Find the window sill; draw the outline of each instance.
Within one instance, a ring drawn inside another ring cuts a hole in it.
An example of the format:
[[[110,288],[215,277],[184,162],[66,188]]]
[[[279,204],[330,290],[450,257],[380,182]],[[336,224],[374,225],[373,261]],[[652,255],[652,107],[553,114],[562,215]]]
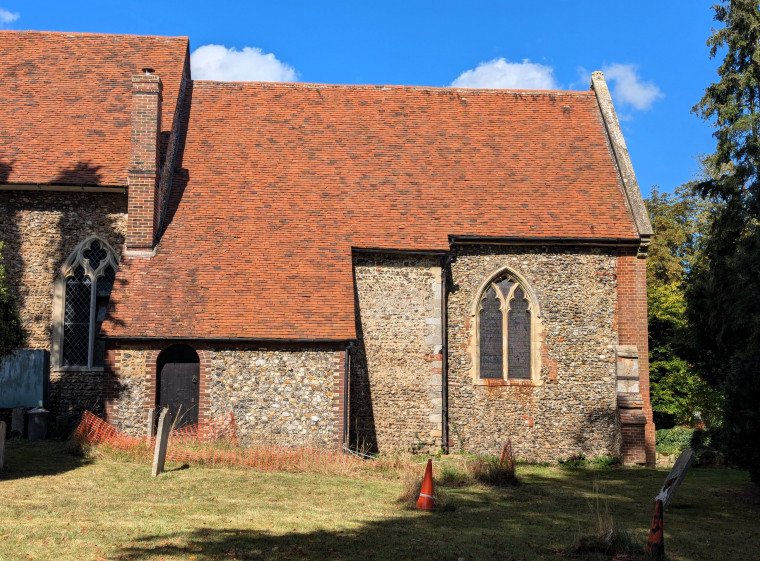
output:
[[[475,385],[491,387],[516,386],[535,387],[543,385],[541,380],[525,379],[477,379],[474,381]]]
[[[60,366],[52,368],[52,372],[104,372],[106,367],[100,366],[95,366],[91,367],[83,366]]]

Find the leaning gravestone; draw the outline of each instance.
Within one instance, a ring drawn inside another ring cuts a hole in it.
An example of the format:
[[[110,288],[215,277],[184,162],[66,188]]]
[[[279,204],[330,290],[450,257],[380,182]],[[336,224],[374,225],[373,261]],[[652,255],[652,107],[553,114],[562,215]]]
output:
[[[11,437],[23,437],[24,433],[25,418],[26,410],[24,407],[17,407],[12,410],[11,431]]]
[[[164,408],[160,415],[158,425],[158,431],[156,440],[152,470],[152,475],[156,476],[164,471],[166,454],[170,429],[170,424],[171,420],[168,408]]]
[[[0,421],[0,469],[2,469],[4,465],[4,453],[5,449],[6,429],[6,424],[4,421]]]
[[[692,464],[695,456],[694,451],[689,448],[680,455],[664,482],[659,494],[654,498],[655,502],[662,499],[663,505],[663,510],[668,505]]]
[[[155,434],[155,408],[149,408],[147,418],[146,446],[149,447],[150,441],[154,438]]]

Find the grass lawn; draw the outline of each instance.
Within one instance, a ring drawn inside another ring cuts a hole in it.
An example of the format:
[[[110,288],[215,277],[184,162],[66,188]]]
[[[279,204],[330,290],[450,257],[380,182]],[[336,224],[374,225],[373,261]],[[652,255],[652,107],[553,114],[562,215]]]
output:
[[[251,469],[168,465],[169,472],[157,478],[150,477],[150,466],[110,459],[89,460],[65,455],[63,443],[8,442],[6,450],[6,467],[0,474],[0,560],[32,559],[57,561],[71,559],[145,560],[288,559],[397,560],[562,559],[579,536],[596,533],[595,512],[609,510],[618,528],[627,529],[635,542],[645,544],[653,511],[652,501],[668,470],[622,469],[569,469],[518,465],[521,486],[499,489],[472,486],[449,490],[455,511],[427,513],[411,510],[396,502],[403,483],[390,477],[353,478],[308,474],[260,473]],[[665,548],[670,560],[748,560],[760,558],[760,494],[743,471],[692,469],[664,516]],[[636,553],[617,560],[644,558]]]

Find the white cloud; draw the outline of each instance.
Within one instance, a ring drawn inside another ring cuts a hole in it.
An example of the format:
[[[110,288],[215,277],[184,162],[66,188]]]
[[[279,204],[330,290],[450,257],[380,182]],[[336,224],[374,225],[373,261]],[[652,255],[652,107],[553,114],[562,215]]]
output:
[[[533,63],[526,59],[519,63],[508,62],[503,57],[486,62],[481,63],[473,70],[467,70],[452,82],[451,86],[455,87],[476,88],[520,89],[538,90],[558,88],[553,76],[553,67]]]
[[[577,66],[576,69],[576,75],[577,79],[569,84],[568,89],[573,90],[577,90],[581,91],[589,89],[591,81],[591,72],[583,66]]]
[[[606,80],[613,83],[611,90],[611,96],[615,102],[630,105],[639,110],[645,110],[650,109],[653,103],[664,96],[660,89],[652,82],[643,82],[638,75],[636,65],[614,63],[602,69]]]
[[[0,24],[6,24],[11,23],[15,21],[20,17],[18,13],[14,13],[0,8]]]
[[[272,53],[264,53],[261,49],[253,47],[245,47],[240,51],[220,45],[209,44],[200,47],[191,54],[191,74],[194,79],[225,81],[247,81],[292,82],[297,80],[297,74],[294,68],[280,61]]]

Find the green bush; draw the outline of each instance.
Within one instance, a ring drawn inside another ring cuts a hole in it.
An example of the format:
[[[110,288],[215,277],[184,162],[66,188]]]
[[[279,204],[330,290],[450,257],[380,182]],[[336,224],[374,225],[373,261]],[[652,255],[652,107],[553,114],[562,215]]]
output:
[[[722,433],[723,429],[719,427],[707,430],[703,429],[696,429],[691,437],[690,444],[695,453],[695,466],[702,467],[722,467],[726,465],[724,452],[720,449],[723,442]]]
[[[684,450],[690,447],[692,436],[695,430],[690,428],[681,426],[676,426],[669,429],[661,429],[656,431],[656,449],[658,453],[668,455],[678,455]]]
[[[620,459],[616,456],[598,456],[592,459],[587,458],[583,453],[580,453],[567,459],[559,458],[558,463],[561,467],[570,468],[588,468],[601,469],[613,467],[620,464]]]

